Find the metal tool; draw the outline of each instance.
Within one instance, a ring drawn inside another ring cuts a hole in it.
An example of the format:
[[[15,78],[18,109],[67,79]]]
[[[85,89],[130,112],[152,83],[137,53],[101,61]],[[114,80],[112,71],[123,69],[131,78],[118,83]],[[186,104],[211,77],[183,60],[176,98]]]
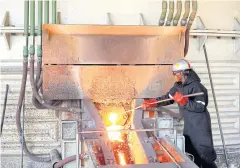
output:
[[[207,53],[205,44],[203,45],[204,53],[205,57],[208,71],[211,87],[214,101],[216,111],[218,122],[219,127],[220,131],[221,138],[223,146],[224,155],[225,155],[226,164],[227,168],[229,168],[229,166],[227,154],[226,149],[225,142],[223,134],[221,122],[219,112],[217,103],[216,98],[215,92],[212,79],[209,63]]]
[[[9,86],[7,83],[6,86],[5,96],[3,110],[1,121],[1,131],[0,129],[1,133],[0,131],[0,136],[2,136],[2,133],[4,121],[6,108],[7,103],[7,99],[8,95]]]
[[[153,129],[124,129],[108,130],[97,130],[83,131],[78,133],[85,134],[96,133],[111,132],[127,132],[131,131],[140,132],[150,132],[158,130],[173,130],[170,128],[160,128],[156,129],[157,128]]]
[[[199,96],[205,94],[203,92],[199,92],[200,93],[188,94],[190,95],[185,95],[182,97],[190,97]],[[141,106],[137,106],[136,108],[122,112],[123,113],[118,113],[118,115],[119,115],[130,112],[134,110],[136,110],[140,108],[142,108],[142,104]],[[172,98],[168,98],[170,99],[166,99],[158,101],[153,103],[148,103],[151,104],[155,104],[164,102],[169,101],[174,99]]]

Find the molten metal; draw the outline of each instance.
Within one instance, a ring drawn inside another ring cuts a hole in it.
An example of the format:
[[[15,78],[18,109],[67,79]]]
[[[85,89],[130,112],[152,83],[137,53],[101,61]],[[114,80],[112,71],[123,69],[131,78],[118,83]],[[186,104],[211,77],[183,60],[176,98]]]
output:
[[[120,164],[121,165],[126,165],[126,163],[125,158],[123,153],[119,153],[118,156],[119,156]]]
[[[120,125],[116,125],[117,118],[117,114],[115,113],[111,113],[109,116],[109,120],[112,124],[112,125],[107,127],[107,130],[109,131],[120,130],[122,127]],[[115,141],[124,142],[122,138],[121,132],[117,132],[118,131],[114,132],[108,132],[108,134],[109,138],[111,141]]]

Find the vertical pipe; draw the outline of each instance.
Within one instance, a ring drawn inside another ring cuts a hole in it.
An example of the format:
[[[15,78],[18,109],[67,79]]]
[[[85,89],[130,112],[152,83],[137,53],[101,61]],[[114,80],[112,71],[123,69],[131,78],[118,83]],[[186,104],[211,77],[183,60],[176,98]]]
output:
[[[167,2],[168,1],[164,0],[162,2],[162,11],[159,22],[159,26],[163,26],[165,21],[167,10]]]
[[[189,19],[187,26],[187,29],[190,29],[195,18],[197,11],[198,6],[197,1],[198,0],[192,0],[192,11],[190,16]]]
[[[56,0],[52,0],[52,23],[55,24],[56,24]]]
[[[224,156],[225,156],[226,164],[227,168],[229,168],[229,166],[227,154],[226,149],[225,142],[223,134],[221,122],[219,112],[217,103],[216,98],[214,87],[211,74],[210,67],[207,54],[205,43],[203,46],[205,58],[207,66],[208,73],[209,75],[210,83],[212,91],[214,102],[215,107],[218,121],[218,123],[220,131],[221,138],[223,146]]]
[[[44,22],[45,24],[49,24],[49,0],[46,0],[44,4]]]
[[[5,115],[7,103],[8,95],[9,86],[10,85],[6,84],[5,96],[4,100],[3,111],[1,120],[1,124],[0,137],[2,136],[2,132],[3,128]]]
[[[36,82],[37,83],[38,79],[39,81],[41,71],[42,57],[42,45],[41,47],[42,40],[42,36],[41,38],[42,32],[42,0],[41,0],[39,1],[38,2],[38,38],[37,51],[38,63],[37,67]]]
[[[173,26],[177,26],[178,24],[179,19],[180,19],[182,8],[182,2],[183,1],[179,0],[177,2],[177,11],[175,16],[173,20]]]
[[[76,121],[76,168],[79,168],[79,132],[78,125],[78,121]]]
[[[187,22],[188,17],[190,12],[190,2],[191,1],[187,0],[185,2],[185,12],[181,21],[181,26],[185,26]]]
[[[169,13],[167,19],[166,26],[170,26],[173,18],[174,10],[174,1],[172,0],[169,2]]]
[[[24,10],[25,8],[24,13],[24,35],[26,39],[24,48],[23,49],[23,53],[24,61],[27,61],[28,59],[28,41],[29,25],[29,1],[25,1],[24,6]]]
[[[30,46],[30,58],[33,59],[34,59],[35,49],[35,0],[31,0],[30,3],[30,32],[31,42],[32,42]]]

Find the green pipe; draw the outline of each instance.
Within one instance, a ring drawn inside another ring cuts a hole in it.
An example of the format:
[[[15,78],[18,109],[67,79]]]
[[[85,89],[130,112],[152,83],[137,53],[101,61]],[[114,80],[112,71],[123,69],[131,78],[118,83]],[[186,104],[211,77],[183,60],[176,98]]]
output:
[[[195,0],[193,0],[192,3],[192,12],[189,18],[188,25],[187,24],[187,29],[190,29],[194,20],[195,19],[198,7],[197,1]]]
[[[39,0],[38,3],[38,35],[41,36],[42,32],[42,17],[43,7],[42,9],[43,5],[42,7],[43,3],[42,5],[42,0]]]
[[[35,38],[34,40],[35,32],[35,0],[31,0],[30,3],[30,36],[32,36],[32,44],[30,46],[30,55],[32,58],[35,52]]]
[[[44,22],[45,24],[49,24],[49,0],[46,0],[44,4]]]
[[[166,26],[170,26],[173,18],[174,10],[174,2],[175,1],[171,0],[169,4],[169,13],[167,19]]]
[[[191,1],[187,0],[185,2],[185,12],[181,21],[181,26],[185,26],[187,22],[188,17],[190,12],[190,2]]]
[[[52,23],[55,24],[56,24],[56,0],[52,0]]]
[[[159,22],[159,26],[163,26],[165,21],[167,10],[167,0],[163,0],[162,3],[162,11]]]
[[[179,0],[177,2],[177,11],[175,16],[173,20],[173,26],[177,26],[178,24],[179,19],[180,19],[182,8],[182,2],[183,1]]]
[[[23,48],[23,56],[25,61],[27,61],[28,55],[28,39],[29,23],[29,1],[27,0],[24,2],[24,35],[26,38],[26,42],[24,47]]]
[[[42,14],[43,10],[42,6],[43,8],[42,4],[42,0],[38,1],[38,34],[39,38],[41,38],[42,32]],[[40,44],[38,44],[37,49],[37,55],[40,60],[42,56],[41,44],[41,40],[40,39]]]

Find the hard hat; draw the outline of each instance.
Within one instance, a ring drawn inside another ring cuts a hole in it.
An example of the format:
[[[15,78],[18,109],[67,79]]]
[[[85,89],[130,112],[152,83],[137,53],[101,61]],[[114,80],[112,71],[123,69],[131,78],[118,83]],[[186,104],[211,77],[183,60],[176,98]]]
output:
[[[176,72],[183,71],[191,69],[190,63],[184,59],[182,59],[178,61],[174,64],[173,63],[172,70],[174,72]]]

